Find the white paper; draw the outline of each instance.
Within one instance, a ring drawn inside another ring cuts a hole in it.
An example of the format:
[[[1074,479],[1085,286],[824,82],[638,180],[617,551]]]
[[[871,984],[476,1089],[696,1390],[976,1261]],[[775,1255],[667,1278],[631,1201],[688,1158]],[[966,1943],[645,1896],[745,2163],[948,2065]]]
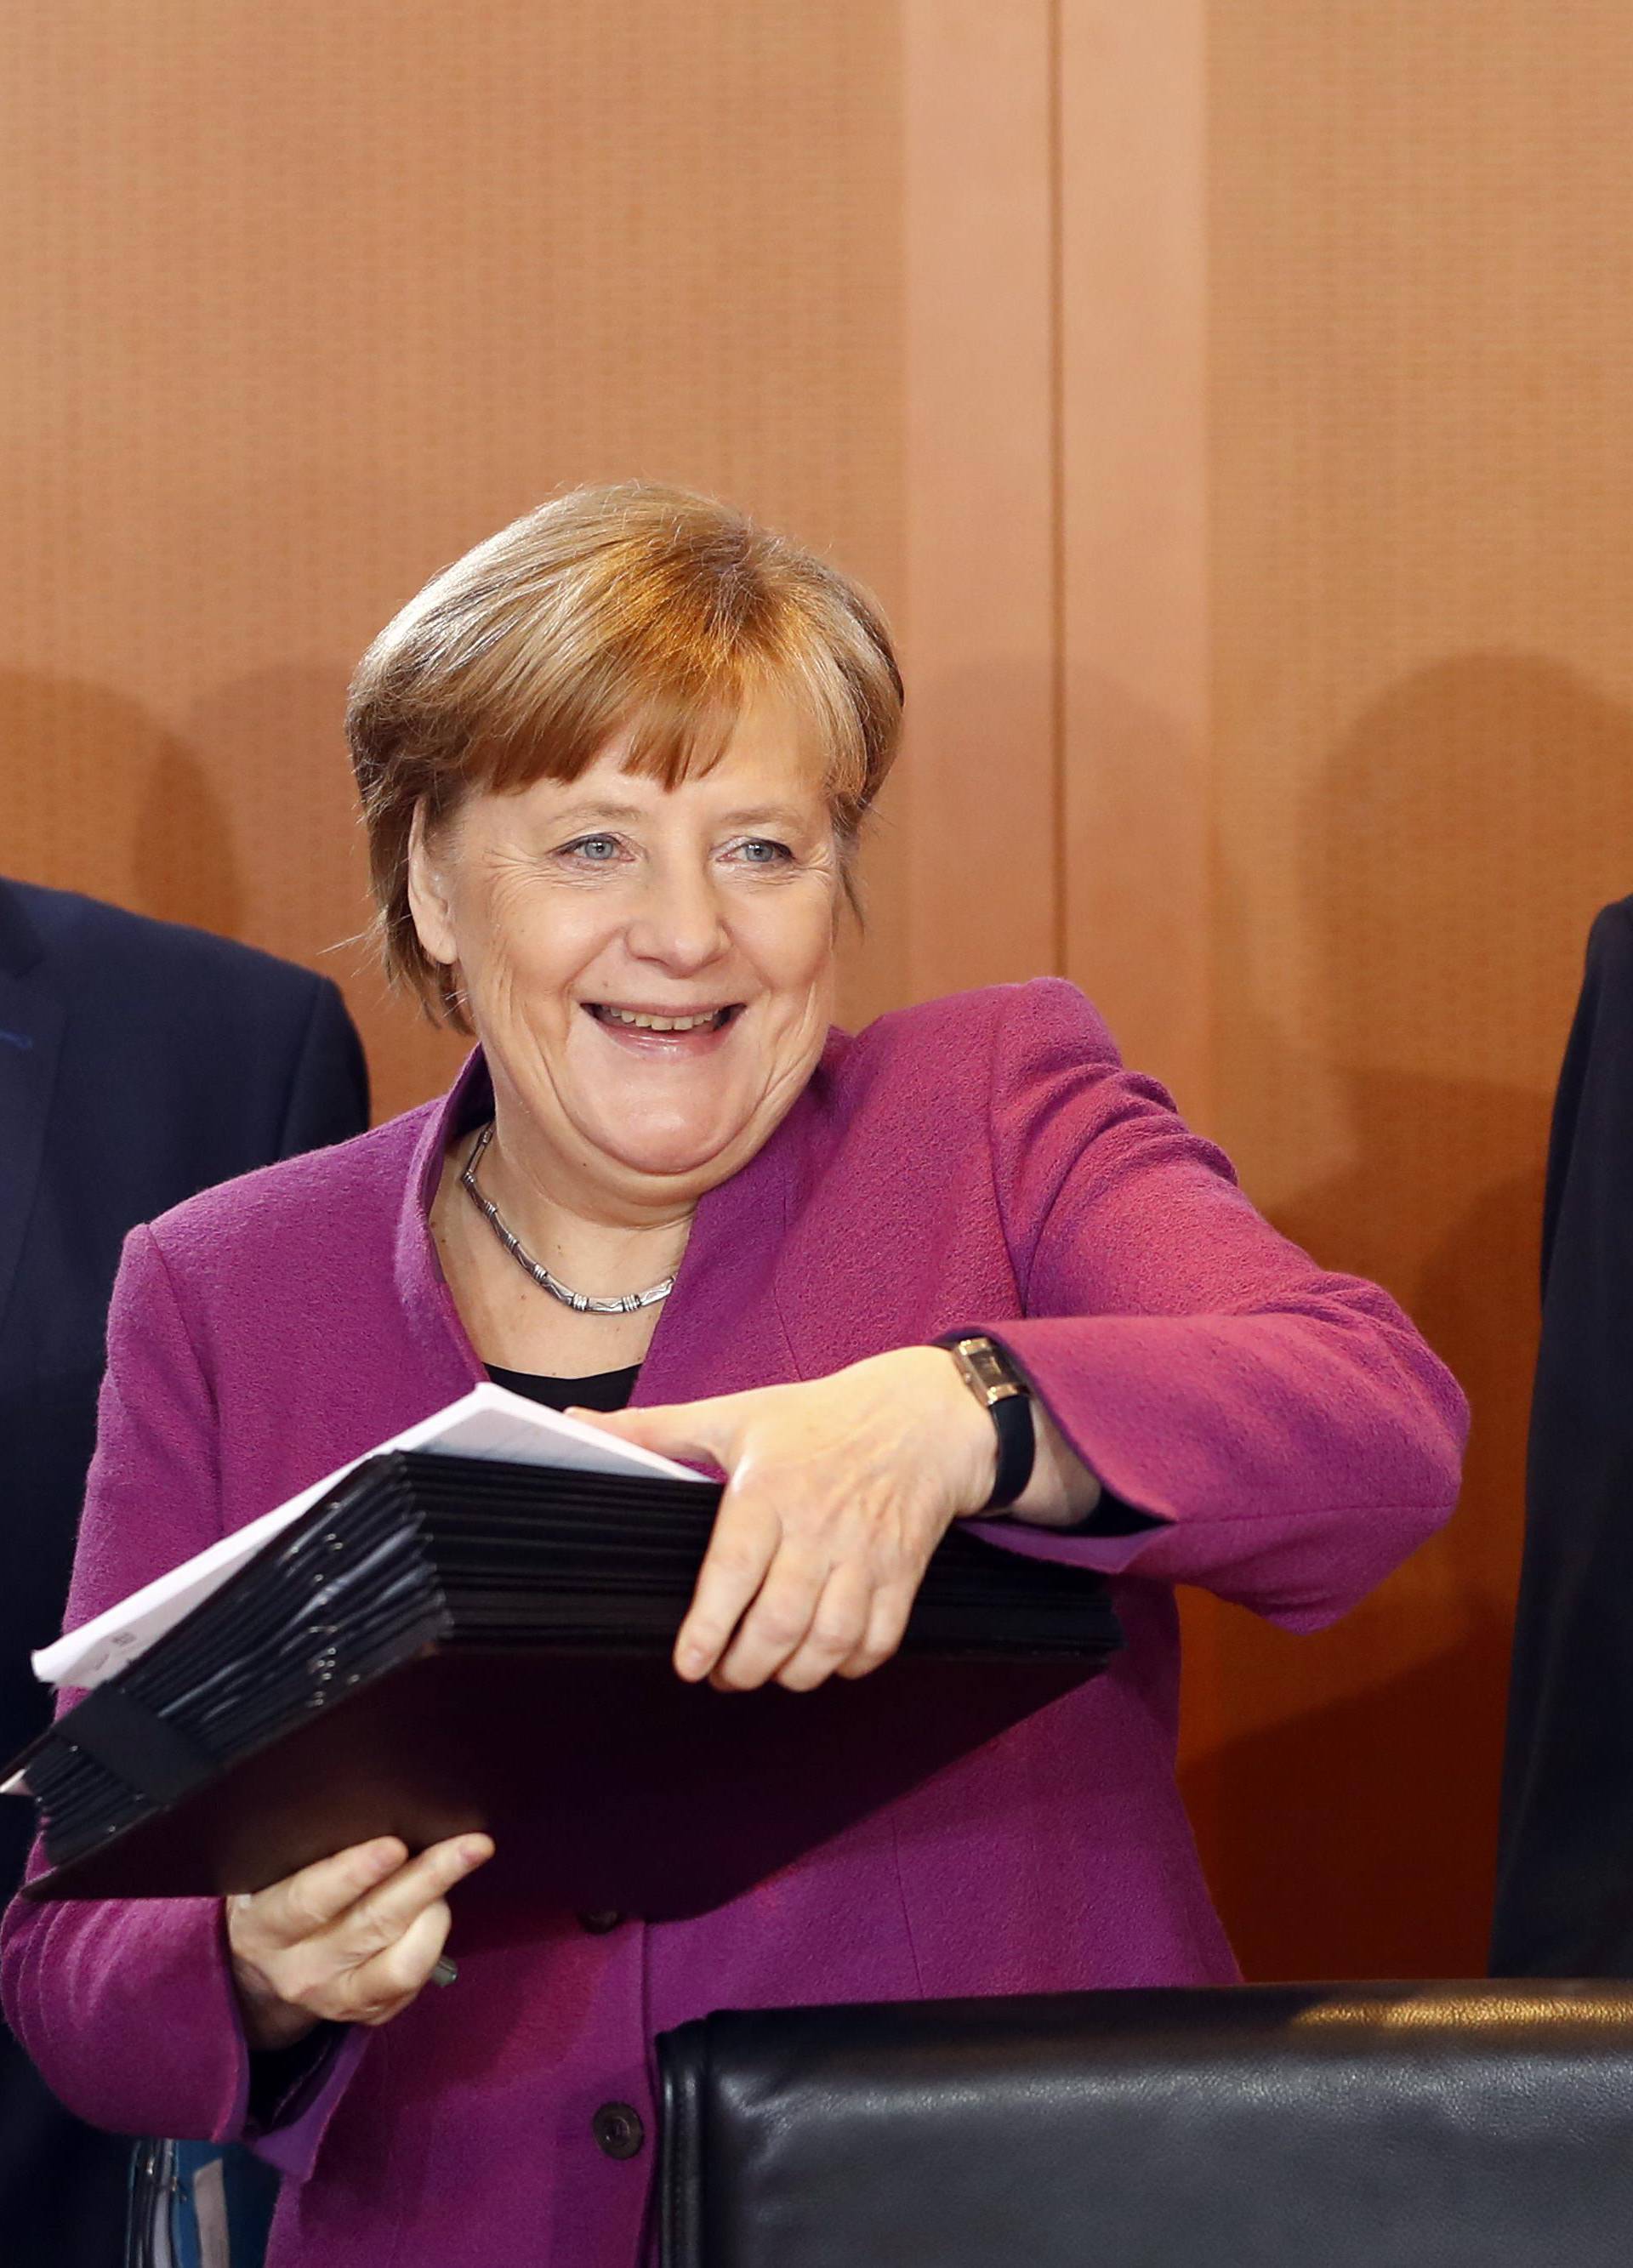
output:
[[[262,1546],[294,1521],[362,1460],[358,1458],[340,1468],[285,1503],[231,1534],[77,1630],[32,1655],[35,1675],[43,1683],[90,1688],[125,1667],[217,1588]],[[487,1381],[459,1401],[366,1453],[373,1455],[401,1449],[610,1474],[656,1474],[698,1483],[702,1476],[668,1459]]]

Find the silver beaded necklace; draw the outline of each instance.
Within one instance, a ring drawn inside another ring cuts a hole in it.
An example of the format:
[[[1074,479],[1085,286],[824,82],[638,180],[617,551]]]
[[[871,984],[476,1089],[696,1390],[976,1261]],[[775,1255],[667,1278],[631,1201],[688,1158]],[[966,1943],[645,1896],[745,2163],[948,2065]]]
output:
[[[576,1312],[609,1315],[628,1314],[656,1304],[669,1295],[676,1279],[673,1274],[644,1291],[610,1299],[596,1298],[571,1290],[525,1249],[489,1197],[477,1187],[476,1171],[494,1135],[494,1123],[490,1122],[479,1137],[460,1177],[461,1184],[506,1251],[539,1286]]]

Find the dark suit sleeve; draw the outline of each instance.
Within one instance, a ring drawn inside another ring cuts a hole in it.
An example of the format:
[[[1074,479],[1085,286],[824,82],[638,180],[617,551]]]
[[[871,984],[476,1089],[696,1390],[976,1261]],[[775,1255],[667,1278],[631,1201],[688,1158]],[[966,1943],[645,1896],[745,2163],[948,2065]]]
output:
[[[360,1040],[336,987],[326,978],[316,983],[314,1000],[292,1076],[277,1152],[281,1159],[348,1139],[368,1128],[370,1104],[367,1071]]]
[[[1542,1323],[1528,1454],[1526,1528],[1511,1691],[1492,1965],[1499,1976],[1633,1976],[1633,900],[1607,909],[1596,920],[1556,1100],[1545,1198]]]

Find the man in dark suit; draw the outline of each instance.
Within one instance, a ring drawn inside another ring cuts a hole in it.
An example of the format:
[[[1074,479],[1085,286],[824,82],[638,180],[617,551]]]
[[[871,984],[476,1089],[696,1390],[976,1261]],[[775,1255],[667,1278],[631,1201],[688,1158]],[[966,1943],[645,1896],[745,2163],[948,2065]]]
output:
[[[1556,1094],[1544,1208],[1542,1322],[1530,1430],[1526,1543],[1514,1645],[1492,1957],[1495,1975],[1633,1977],[1633,898],[1601,910],[1591,932],[1585,980]]]
[[[59,1631],[86,1469],[92,1454],[107,1302],[125,1233],[202,1189],[279,1159],[352,1136],[368,1123],[367,1079],[360,1045],[335,984],[303,969],[204,932],[153,921],[76,895],[0,879],[0,1762],[33,1738],[48,1718],[50,1698],[32,1677],[28,1655]],[[128,2144],[85,2128],[56,2106],[0,2023],[0,2252],[18,2268],[114,2268],[121,2255]],[[33,1824],[29,1807],[13,1798],[0,1803],[0,1902],[20,1881]]]

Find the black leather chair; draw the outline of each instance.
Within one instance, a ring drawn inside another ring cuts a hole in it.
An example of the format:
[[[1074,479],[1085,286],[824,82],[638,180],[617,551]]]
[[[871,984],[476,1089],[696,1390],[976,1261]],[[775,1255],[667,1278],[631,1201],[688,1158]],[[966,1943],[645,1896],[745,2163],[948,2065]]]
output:
[[[719,2014],[661,2036],[663,2268],[1625,2268],[1633,2258],[1633,1984],[1391,1984],[1134,1991],[1056,1997]]]

